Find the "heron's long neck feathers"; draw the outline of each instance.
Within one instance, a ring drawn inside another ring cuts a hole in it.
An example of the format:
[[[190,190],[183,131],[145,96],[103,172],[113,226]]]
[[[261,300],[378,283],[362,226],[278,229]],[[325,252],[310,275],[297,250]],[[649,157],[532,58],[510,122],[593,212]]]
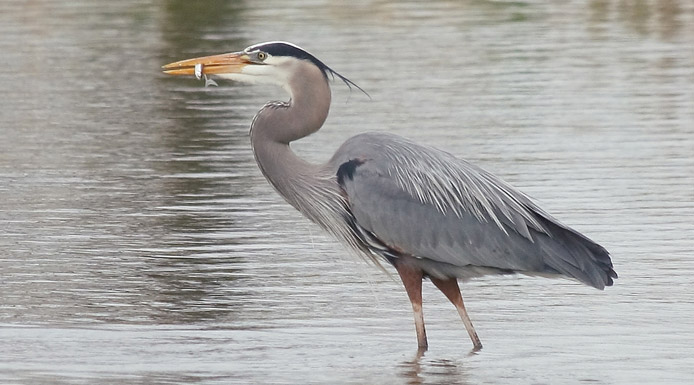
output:
[[[255,117],[251,125],[251,142],[257,162],[263,174],[284,199],[309,219],[355,250],[358,255],[382,268],[375,256],[371,254],[361,241],[353,226],[344,225],[352,222],[353,217],[347,208],[347,201],[337,182],[336,169],[330,167],[330,163],[322,165],[312,164],[300,158],[291,150],[289,143],[309,135],[319,130],[327,117],[330,104],[330,90],[326,78],[321,70],[311,64],[306,64],[289,83],[291,98],[289,102],[272,102],[265,105]]]
[[[251,126],[251,142],[257,162],[264,175],[277,191],[293,206],[313,221],[329,230],[329,224],[340,211],[342,198],[335,182],[335,176],[326,166],[311,164],[300,158],[291,150],[289,143],[309,135],[319,130],[327,117],[330,104],[330,91],[327,80],[320,69],[308,62],[300,64],[294,75],[287,83],[292,99],[288,102],[270,102],[263,107],[255,117]]]

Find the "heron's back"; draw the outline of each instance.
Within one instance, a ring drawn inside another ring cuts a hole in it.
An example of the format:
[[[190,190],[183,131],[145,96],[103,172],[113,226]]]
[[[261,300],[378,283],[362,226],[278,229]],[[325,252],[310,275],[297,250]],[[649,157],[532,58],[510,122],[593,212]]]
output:
[[[371,243],[380,242],[383,246],[382,254],[388,258],[413,257],[426,273],[433,276],[468,278],[491,273],[560,274],[573,278],[600,289],[610,285],[616,277],[608,252],[602,247],[576,231],[564,225],[542,210],[526,196],[495,176],[446,152],[416,144],[399,136],[382,133],[369,133],[355,136],[342,145],[329,164],[337,171],[337,179],[346,194],[349,208],[359,229]]]

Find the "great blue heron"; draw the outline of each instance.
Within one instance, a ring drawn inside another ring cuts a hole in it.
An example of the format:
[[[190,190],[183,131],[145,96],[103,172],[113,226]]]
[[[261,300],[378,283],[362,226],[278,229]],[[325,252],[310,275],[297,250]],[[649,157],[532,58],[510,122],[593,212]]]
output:
[[[570,277],[601,290],[612,284],[617,275],[606,249],[555,219],[532,202],[528,197],[494,175],[446,152],[388,133],[362,133],[347,140],[326,164],[311,164],[296,156],[288,145],[319,130],[327,117],[331,101],[329,77],[337,77],[350,86],[357,86],[303,49],[287,42],[267,42],[251,46],[239,52],[190,59],[164,65],[164,72],[172,75],[213,74],[226,79],[248,83],[265,83],[279,85],[290,94],[289,102],[268,102],[253,118],[250,130],[251,143],[257,163],[265,177],[286,201],[360,255],[378,264],[384,260],[393,265],[401,278],[413,307],[418,346],[423,352],[428,346],[422,312],[422,279],[428,277],[456,307],[476,350],[482,345],[464,307],[458,281],[489,274],[521,273],[531,275]]]

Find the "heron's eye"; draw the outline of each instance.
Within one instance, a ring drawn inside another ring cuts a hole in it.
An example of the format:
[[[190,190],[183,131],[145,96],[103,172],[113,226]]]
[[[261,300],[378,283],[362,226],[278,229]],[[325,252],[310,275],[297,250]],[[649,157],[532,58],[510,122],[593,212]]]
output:
[[[261,51],[257,53],[257,56],[258,60],[263,61],[268,57],[267,53]]]

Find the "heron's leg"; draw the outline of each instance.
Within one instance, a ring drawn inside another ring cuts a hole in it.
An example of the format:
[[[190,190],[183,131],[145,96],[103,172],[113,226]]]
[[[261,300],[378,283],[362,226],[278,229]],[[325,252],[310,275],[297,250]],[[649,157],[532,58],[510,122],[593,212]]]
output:
[[[413,308],[415,325],[419,350],[423,351],[427,350],[428,346],[422,310],[422,284],[423,274],[421,269],[402,262],[394,264],[397,271],[405,287]]]
[[[430,279],[434,284],[456,307],[474,346],[474,350],[478,350],[482,348],[482,345],[478,336],[466,311],[458,283],[456,278],[444,279],[432,278]]]

